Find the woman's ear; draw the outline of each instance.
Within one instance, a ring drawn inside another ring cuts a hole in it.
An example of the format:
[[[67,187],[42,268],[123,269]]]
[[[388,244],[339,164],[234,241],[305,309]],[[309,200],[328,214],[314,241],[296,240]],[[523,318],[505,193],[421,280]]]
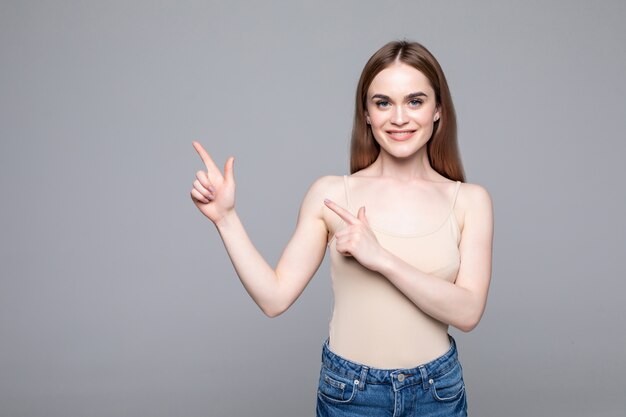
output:
[[[365,115],[366,122],[368,125],[372,123],[371,122],[369,115],[367,111],[364,111],[364,115]]]
[[[437,109],[434,116],[434,122],[437,122],[440,118],[440,114],[441,112],[440,107],[437,107]]]

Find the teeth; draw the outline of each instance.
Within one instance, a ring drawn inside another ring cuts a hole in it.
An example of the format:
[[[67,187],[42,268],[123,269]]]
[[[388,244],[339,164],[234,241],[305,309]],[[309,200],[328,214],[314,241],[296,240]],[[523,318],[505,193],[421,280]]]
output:
[[[402,140],[409,137],[413,135],[415,131],[400,131],[396,132],[388,132],[389,136],[397,140]]]

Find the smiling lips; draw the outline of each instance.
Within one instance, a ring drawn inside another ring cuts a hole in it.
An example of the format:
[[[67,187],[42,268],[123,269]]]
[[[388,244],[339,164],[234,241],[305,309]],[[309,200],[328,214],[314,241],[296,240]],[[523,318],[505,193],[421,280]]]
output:
[[[388,130],[387,133],[389,137],[396,141],[403,141],[408,139],[414,135],[415,131],[416,130]]]

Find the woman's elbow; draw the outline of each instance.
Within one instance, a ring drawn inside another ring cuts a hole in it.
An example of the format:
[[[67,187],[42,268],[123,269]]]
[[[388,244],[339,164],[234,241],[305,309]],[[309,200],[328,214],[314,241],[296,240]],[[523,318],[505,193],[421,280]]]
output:
[[[265,316],[269,318],[274,318],[280,315],[280,313],[268,312],[264,311]]]
[[[459,323],[456,327],[460,330],[466,333],[467,333],[471,331],[478,325],[478,321],[466,321],[468,322]]]
[[[289,305],[281,305],[275,304],[273,305],[259,306],[264,314],[269,318],[275,318],[279,316],[285,312],[289,307]]]
[[[464,315],[460,321],[455,325],[458,329],[466,333],[467,333],[475,329],[478,325],[481,319],[482,315],[482,310],[481,312],[469,313]]]
[[[279,309],[261,308],[262,312],[269,318],[273,318],[277,317],[283,313],[285,311]]]

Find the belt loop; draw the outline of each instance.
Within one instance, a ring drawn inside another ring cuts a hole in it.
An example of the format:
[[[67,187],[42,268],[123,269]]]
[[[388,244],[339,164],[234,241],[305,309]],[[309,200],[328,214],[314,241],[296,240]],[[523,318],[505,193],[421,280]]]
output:
[[[366,378],[368,371],[369,368],[366,366],[362,366],[361,372],[360,374],[358,386],[359,390],[363,390],[365,388],[365,384]]]
[[[427,371],[423,365],[422,364],[419,368],[422,380],[423,389],[426,391],[429,389],[430,385]]]

